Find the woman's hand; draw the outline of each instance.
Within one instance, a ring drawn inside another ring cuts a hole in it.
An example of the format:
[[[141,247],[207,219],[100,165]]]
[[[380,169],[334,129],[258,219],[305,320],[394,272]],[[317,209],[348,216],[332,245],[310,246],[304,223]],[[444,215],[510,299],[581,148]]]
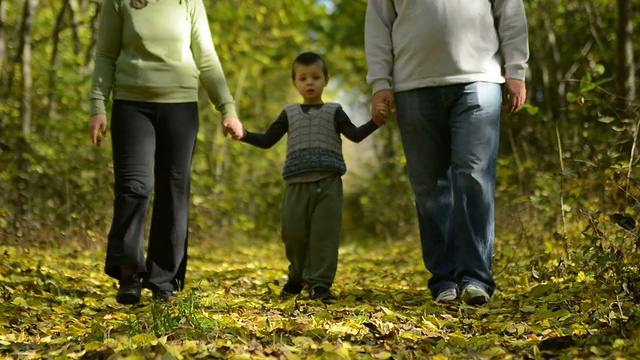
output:
[[[228,117],[223,120],[223,131],[225,138],[229,133],[233,139],[238,140],[242,138],[244,134],[243,126],[239,119],[232,117]]]
[[[107,119],[106,114],[95,114],[90,117],[89,128],[93,145],[100,146],[102,138],[106,136],[107,124]]]

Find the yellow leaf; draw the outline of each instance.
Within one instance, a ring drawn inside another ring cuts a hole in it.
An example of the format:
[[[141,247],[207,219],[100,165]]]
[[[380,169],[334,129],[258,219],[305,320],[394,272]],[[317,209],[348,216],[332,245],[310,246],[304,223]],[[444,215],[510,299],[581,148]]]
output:
[[[486,351],[484,354],[492,357],[506,354],[506,352],[503,348],[495,346]]]
[[[287,360],[300,360],[301,358],[293,353],[285,352],[284,355]]]
[[[392,354],[388,352],[384,351],[377,353],[372,356],[376,359],[388,359],[392,357]]]
[[[134,335],[131,339],[131,342],[134,344],[155,345],[158,343],[158,342],[155,336],[148,334],[136,334],[138,335]]]
[[[280,294],[281,290],[280,288],[273,283],[272,284],[271,282],[267,284],[268,288],[272,293],[276,294]]]
[[[399,336],[399,337],[403,339],[407,339],[415,341],[418,341],[420,338],[421,337],[416,334],[408,332],[401,332]]]
[[[84,351],[87,352],[89,352],[97,350],[102,348],[106,345],[104,345],[100,342],[96,341],[94,341],[89,343],[84,347]]]
[[[27,303],[25,299],[21,297],[17,297],[13,299],[12,304],[21,307],[26,307],[27,305]]]

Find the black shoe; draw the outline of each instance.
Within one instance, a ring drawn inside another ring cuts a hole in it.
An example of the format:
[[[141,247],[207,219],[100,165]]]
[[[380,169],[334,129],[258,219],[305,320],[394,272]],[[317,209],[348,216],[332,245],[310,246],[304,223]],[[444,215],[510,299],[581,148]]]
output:
[[[136,304],[140,301],[141,295],[141,286],[139,277],[136,275],[133,275],[122,278],[119,282],[119,290],[116,299],[118,303],[128,305]]]
[[[175,297],[172,291],[166,290],[154,290],[153,293],[153,300],[157,302],[169,302],[176,298]]]
[[[336,300],[337,298],[331,293],[330,289],[324,286],[316,286],[311,289],[310,294],[310,299],[313,300],[320,300],[324,301],[329,300]]]
[[[299,283],[288,281],[283,287],[280,294],[282,296],[291,296],[300,294],[302,290],[303,286],[301,283]]]

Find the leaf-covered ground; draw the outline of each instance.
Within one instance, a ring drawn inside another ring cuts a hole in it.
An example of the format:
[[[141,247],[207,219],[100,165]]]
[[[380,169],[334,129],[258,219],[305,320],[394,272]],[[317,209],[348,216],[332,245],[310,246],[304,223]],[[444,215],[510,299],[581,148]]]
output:
[[[585,264],[566,264],[550,255],[548,249],[533,255],[517,247],[504,245],[496,251],[495,273],[499,288],[491,303],[480,307],[472,307],[458,302],[444,307],[433,302],[426,289],[428,275],[421,262],[418,242],[414,239],[391,243],[347,244],[341,248],[339,272],[334,289],[341,299],[331,304],[308,300],[307,293],[287,300],[277,296],[285,280],[286,262],[279,242],[225,242],[212,245],[191,244],[187,287],[173,304],[154,304],[148,291],[138,306],[122,306],[115,302],[116,282],[102,274],[104,248],[83,249],[63,246],[56,248],[0,246],[0,358],[166,359],[183,358],[284,359],[465,359],[604,358],[609,359],[640,358],[640,318],[632,283],[607,282],[600,274],[598,280]],[[628,269],[630,275],[637,274],[637,269]]]

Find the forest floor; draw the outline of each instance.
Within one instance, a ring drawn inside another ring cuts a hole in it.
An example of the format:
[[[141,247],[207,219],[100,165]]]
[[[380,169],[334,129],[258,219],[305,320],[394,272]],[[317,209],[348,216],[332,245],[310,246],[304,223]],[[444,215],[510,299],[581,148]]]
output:
[[[24,247],[0,245],[0,358],[165,359],[209,358],[214,359],[483,359],[640,359],[640,312],[638,305],[637,284],[597,274],[586,263],[571,264],[558,260],[548,246],[534,253],[508,245],[497,246],[494,269],[498,290],[490,303],[476,308],[457,301],[445,306],[434,303],[426,287],[428,276],[421,261],[418,239],[389,242],[348,243],[341,247],[338,274],[334,289],[340,300],[327,304],[309,299],[305,292],[297,297],[281,298],[279,292],[286,279],[284,252],[279,241],[223,241],[208,245],[191,243],[186,289],[172,303],[154,303],[146,289],[139,305],[126,307],[115,302],[117,283],[102,273],[104,249],[73,246],[44,246]],[[637,275],[637,269],[628,272]]]

